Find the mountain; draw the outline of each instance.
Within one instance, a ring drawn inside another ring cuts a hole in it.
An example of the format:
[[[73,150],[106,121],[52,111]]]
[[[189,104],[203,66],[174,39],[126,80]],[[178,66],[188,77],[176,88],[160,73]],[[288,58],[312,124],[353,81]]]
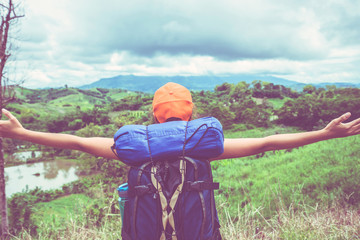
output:
[[[153,93],[161,86],[168,82],[176,82],[186,87],[191,90],[197,91],[204,90],[208,90],[212,91],[218,85],[220,85],[225,82],[232,83],[237,83],[243,81],[250,83],[255,80],[259,80],[272,83],[278,85],[283,85],[291,88],[295,90],[301,90],[306,84],[285,79],[266,75],[240,75],[218,76],[209,75],[207,76],[146,76],[124,75],[121,75],[109,78],[103,78],[97,81],[87,85],[80,86],[79,89],[105,88],[110,89],[115,88],[119,88],[133,91],[137,91]],[[336,84],[332,83],[328,83],[324,85],[318,84],[313,84],[317,87],[323,87],[326,85],[348,86],[355,87],[360,87],[360,84],[342,83]]]
[[[326,88],[326,86],[333,85],[334,85],[338,88],[348,88],[346,87],[360,88],[360,84],[358,83],[354,83],[338,82],[333,83],[325,82],[324,83],[312,84],[316,87],[319,88],[321,87]]]

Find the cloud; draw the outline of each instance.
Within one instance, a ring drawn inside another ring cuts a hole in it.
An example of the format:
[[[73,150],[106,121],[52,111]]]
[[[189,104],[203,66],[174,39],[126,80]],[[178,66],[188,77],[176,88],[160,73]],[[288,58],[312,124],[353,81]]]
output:
[[[311,79],[345,79],[357,82],[359,70],[354,66],[359,62],[360,14],[360,2],[351,0],[321,2],[317,1],[249,0],[237,1],[229,0],[217,1],[201,0],[195,1],[185,0],[181,1],[111,0],[106,1],[94,0],[25,0],[24,8],[26,17],[22,19],[20,52],[17,57],[24,72],[29,71],[29,79],[37,81],[34,73],[45,74],[51,81],[48,85],[56,86],[67,81],[77,86],[104,77],[109,77],[120,74],[157,75],[183,75],[249,73],[270,73],[304,81]]]
[[[35,79],[37,80],[36,82],[37,84],[35,85],[41,84],[46,85],[50,83],[51,83],[52,80],[51,79],[47,74],[39,70],[36,70],[29,72],[29,78]]]
[[[69,6],[66,13],[60,11],[61,21],[60,26],[52,26],[57,30],[54,36],[61,45],[81,46],[84,54],[93,54],[110,53],[115,49],[119,51],[128,51],[138,55],[150,57],[160,53],[175,55],[181,54],[198,55],[208,55],[223,59],[232,60],[242,58],[278,58],[307,59],[322,55],[326,52],[326,42],[316,27],[316,19],[305,11],[294,11],[290,9],[284,9],[279,5],[267,4],[267,1],[242,1],[241,5],[232,1],[212,2],[201,0],[195,2],[185,1],[180,2],[156,1],[152,2],[135,0],[130,2],[122,1],[109,1],[107,5],[94,0],[91,5],[86,1],[82,0],[70,2],[66,0]],[[282,15],[282,12],[290,10],[289,14]]]

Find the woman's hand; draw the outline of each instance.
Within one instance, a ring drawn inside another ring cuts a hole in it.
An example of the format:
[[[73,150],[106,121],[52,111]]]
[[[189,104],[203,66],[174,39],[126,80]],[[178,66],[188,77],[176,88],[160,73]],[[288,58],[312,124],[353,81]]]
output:
[[[22,133],[20,132],[24,129],[21,124],[10,112],[5,109],[2,109],[2,113],[10,120],[0,120],[0,137],[16,138],[20,137],[18,135]]]
[[[347,123],[342,122],[346,121],[351,115],[350,111],[337,118],[332,120],[323,130],[326,132],[329,138],[337,138],[350,136],[355,135],[360,133],[360,118],[359,118]]]

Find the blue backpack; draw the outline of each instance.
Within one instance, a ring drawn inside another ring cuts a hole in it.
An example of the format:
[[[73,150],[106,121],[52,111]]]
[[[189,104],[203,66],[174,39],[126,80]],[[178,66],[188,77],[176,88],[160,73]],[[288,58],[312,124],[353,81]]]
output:
[[[213,182],[212,174],[209,159],[219,156],[223,152],[224,144],[224,138],[220,122],[212,116],[191,121],[176,121],[146,126],[138,125],[128,125],[119,129],[114,136],[115,143],[112,148],[119,159],[129,166],[127,199],[124,209],[122,232],[122,239],[127,240],[200,240],[216,240],[221,239],[219,230],[220,226],[215,205],[214,190],[219,188],[219,184]]]

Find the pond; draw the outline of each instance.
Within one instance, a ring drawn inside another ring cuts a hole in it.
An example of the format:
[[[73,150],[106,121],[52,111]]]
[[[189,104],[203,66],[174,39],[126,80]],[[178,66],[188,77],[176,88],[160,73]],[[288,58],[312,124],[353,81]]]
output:
[[[22,152],[18,152],[13,154],[14,157],[24,162],[26,162],[27,159],[35,157],[40,157],[42,152],[40,151],[24,151]]]
[[[52,160],[54,161],[41,162],[29,164],[24,164],[5,168],[6,188],[6,194],[9,198],[13,193],[21,192],[28,188],[29,190],[34,189],[37,187],[41,188],[43,190],[58,189],[63,185],[79,179],[79,177],[76,173],[77,167],[77,163],[65,160]]]

